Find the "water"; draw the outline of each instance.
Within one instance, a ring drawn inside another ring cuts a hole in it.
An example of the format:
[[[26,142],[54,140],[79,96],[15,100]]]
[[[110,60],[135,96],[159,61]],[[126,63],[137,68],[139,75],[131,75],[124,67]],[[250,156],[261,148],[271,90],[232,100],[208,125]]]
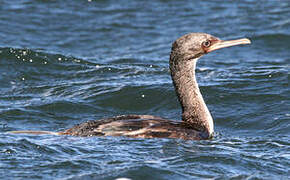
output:
[[[119,4],[114,1],[39,1],[35,0],[17,1],[3,0],[0,6],[0,169],[0,179],[114,179],[123,177],[133,179],[284,179],[290,178],[289,168],[290,150],[289,136],[290,102],[289,98],[290,26],[290,5],[288,1],[244,1],[239,3],[214,1],[191,2],[162,0],[153,2],[141,1],[123,1]],[[180,120],[180,108],[174,92],[169,74],[168,62],[171,44],[177,37],[190,32],[206,32],[223,39],[231,39],[247,37],[253,41],[251,45],[220,50],[202,57],[198,63],[198,79],[203,95],[215,121],[215,136],[213,140],[199,141],[186,141],[175,139],[135,139],[123,137],[99,137],[85,138],[65,136],[6,134],[11,130],[37,130],[60,131],[82,122],[122,114],[149,114]]]

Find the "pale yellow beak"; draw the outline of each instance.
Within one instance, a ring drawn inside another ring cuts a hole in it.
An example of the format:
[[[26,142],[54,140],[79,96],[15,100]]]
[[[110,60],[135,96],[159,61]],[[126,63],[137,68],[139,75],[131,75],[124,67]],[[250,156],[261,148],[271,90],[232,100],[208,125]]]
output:
[[[216,42],[206,49],[207,54],[209,52],[210,52],[223,48],[239,45],[244,44],[251,44],[251,41],[250,40],[246,38],[241,38],[243,39],[231,40],[227,40],[225,41],[221,40]]]

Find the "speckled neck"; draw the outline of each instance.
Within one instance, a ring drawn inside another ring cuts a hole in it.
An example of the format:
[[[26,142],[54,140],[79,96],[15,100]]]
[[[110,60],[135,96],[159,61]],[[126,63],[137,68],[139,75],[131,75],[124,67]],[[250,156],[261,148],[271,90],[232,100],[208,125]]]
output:
[[[211,136],[213,132],[213,120],[209,111],[204,101],[196,80],[195,71],[196,63],[198,58],[193,59],[189,60],[179,59],[174,59],[178,57],[171,53],[170,61],[170,65],[171,75],[175,89],[177,95],[182,108],[182,120],[187,123],[194,128],[207,133]]]

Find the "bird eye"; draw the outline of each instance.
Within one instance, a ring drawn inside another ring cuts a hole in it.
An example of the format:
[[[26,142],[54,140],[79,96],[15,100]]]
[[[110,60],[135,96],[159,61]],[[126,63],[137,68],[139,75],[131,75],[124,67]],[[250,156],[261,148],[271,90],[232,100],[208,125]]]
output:
[[[201,44],[205,47],[209,47],[211,45],[211,41],[207,40],[205,41]]]

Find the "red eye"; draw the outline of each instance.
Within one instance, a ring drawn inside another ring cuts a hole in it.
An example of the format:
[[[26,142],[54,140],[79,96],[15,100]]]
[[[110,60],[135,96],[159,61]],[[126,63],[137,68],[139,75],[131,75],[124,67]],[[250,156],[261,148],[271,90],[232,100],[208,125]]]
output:
[[[203,42],[202,45],[203,47],[207,47],[211,46],[211,41],[209,40],[207,40]]]

